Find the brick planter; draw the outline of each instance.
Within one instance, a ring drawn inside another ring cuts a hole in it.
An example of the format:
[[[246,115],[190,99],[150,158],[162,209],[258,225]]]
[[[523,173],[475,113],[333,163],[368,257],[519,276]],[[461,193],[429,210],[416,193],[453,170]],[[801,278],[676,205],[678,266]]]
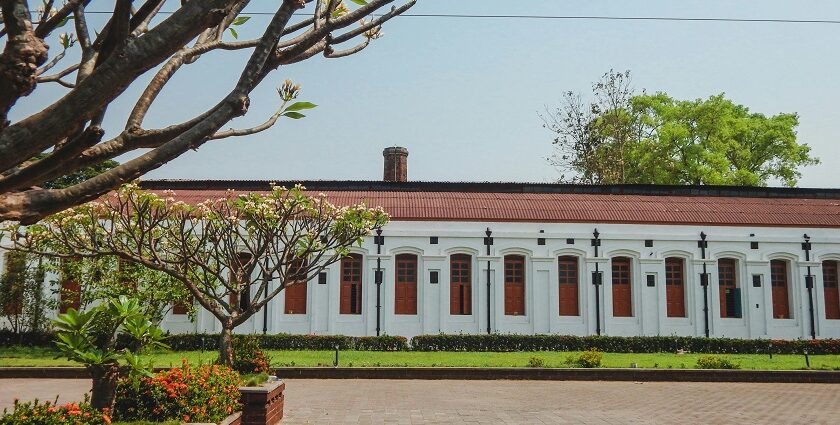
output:
[[[285,385],[282,380],[277,381],[271,381],[259,387],[240,387],[242,410],[241,425],[274,425],[279,424],[283,417],[284,395]]]
[[[235,413],[227,417],[217,424],[193,423],[187,423],[184,425],[241,425],[241,420],[242,412],[235,412]]]

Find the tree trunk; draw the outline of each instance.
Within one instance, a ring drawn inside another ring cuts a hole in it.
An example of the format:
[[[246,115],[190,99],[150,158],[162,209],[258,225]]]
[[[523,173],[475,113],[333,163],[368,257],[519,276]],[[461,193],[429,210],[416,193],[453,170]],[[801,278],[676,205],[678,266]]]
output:
[[[223,323],[219,341],[219,363],[225,366],[232,367],[233,363],[232,327],[227,324]]]
[[[119,364],[110,364],[108,365],[92,366],[88,367],[92,378],[91,403],[92,407],[99,409],[107,408],[112,410],[114,403],[116,387],[120,372]]]

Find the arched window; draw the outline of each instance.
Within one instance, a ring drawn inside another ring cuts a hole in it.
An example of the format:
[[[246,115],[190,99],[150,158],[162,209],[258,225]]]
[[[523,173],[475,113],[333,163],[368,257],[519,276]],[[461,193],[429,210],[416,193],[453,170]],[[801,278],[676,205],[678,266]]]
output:
[[[417,274],[418,263],[417,256],[413,254],[400,254],[396,256],[395,271],[395,314],[412,315],[417,315]]]
[[[516,316],[525,314],[525,257],[520,255],[508,255],[504,257],[504,287],[505,315],[511,315]]]
[[[230,272],[230,281],[232,287],[241,287],[241,291],[238,293],[233,292],[229,293],[229,303],[232,308],[238,308],[241,310],[245,310],[249,308],[251,299],[250,292],[250,285],[251,277],[245,275],[253,257],[251,253],[245,252],[240,252],[237,257],[237,261],[232,264],[232,268]]]
[[[306,272],[307,270],[307,264],[301,257],[292,261],[287,270],[288,277],[285,290],[284,314],[306,314],[307,296],[307,288],[308,284]]]
[[[27,268],[27,256],[24,252],[10,251],[4,255],[5,265],[0,286],[0,291],[2,291],[2,301],[3,299],[2,311],[4,315],[21,315],[23,308],[24,289],[26,284]]]
[[[772,291],[773,317],[777,319],[787,319],[792,318],[789,300],[789,294],[788,290],[789,284],[789,268],[788,261],[784,260],[771,260],[771,283]]]
[[[718,260],[718,280],[720,307],[720,318],[742,318],[740,288],[738,284],[738,260],[733,258],[722,258]]]
[[[669,257],[665,259],[665,277],[666,289],[667,317],[686,317],[685,300],[685,259],[676,257]]]
[[[559,299],[559,316],[579,316],[579,274],[578,257],[574,256],[562,256],[558,258]]]
[[[362,314],[362,256],[359,254],[352,254],[341,260],[340,304],[340,314]]]
[[[825,309],[826,319],[840,319],[840,294],[838,294],[838,261],[832,260],[822,262]]]
[[[450,315],[471,315],[472,299],[471,291],[472,275],[471,271],[472,261],[472,256],[465,254],[455,254],[450,257]]]
[[[79,283],[70,271],[71,266],[70,263],[74,260],[68,259],[61,259],[61,277],[59,297],[59,313],[66,313],[69,308],[72,308],[78,310],[81,306],[81,287]]]
[[[611,259],[612,267],[612,280],[613,314],[614,317],[633,317],[632,304],[632,260],[627,257],[615,257]]]

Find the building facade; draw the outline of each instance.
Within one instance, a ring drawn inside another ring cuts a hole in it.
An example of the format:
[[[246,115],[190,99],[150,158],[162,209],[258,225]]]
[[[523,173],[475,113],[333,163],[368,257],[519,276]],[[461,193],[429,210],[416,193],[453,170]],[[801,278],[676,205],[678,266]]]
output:
[[[269,303],[267,309],[236,329],[242,333],[275,333],[415,336],[442,333],[487,333],[601,335],[666,335],[785,339],[840,338],[840,297],[837,280],[840,263],[840,191],[827,189],[639,186],[592,186],[514,183],[444,183],[407,181],[407,150],[386,149],[385,182],[329,181],[303,182],[309,191],[325,193],[333,203],[380,205],[393,216],[390,223],[352,250],[352,255],[331,266],[312,281],[289,287]],[[268,190],[268,181],[151,181],[143,184],[151,190],[172,189],[180,200],[195,202],[218,196],[228,188],[243,192]],[[176,309],[163,322],[165,328],[175,333],[216,332],[221,329],[214,316],[200,310],[194,322]],[[389,158],[402,164],[388,164]]]

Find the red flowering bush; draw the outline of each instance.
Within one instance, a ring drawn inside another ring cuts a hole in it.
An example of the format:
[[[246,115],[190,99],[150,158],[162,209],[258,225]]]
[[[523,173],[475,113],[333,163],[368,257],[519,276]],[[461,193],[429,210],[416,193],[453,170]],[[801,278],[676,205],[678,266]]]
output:
[[[218,422],[239,409],[240,394],[238,390],[239,377],[238,373],[226,367],[218,365],[203,365],[193,368],[184,359],[182,367],[174,368],[158,373],[151,377],[138,377],[124,378],[118,383],[114,411],[114,418],[121,421],[136,421],[140,420],[155,421],[177,420],[187,422]]]
[[[270,357],[260,348],[260,339],[254,335],[238,336],[234,341],[234,348],[233,369],[242,374],[270,374]]]
[[[48,402],[40,403],[36,400],[33,402],[15,403],[11,413],[5,408],[0,419],[0,425],[103,425],[112,423],[108,413],[94,409],[87,401],[80,403],[71,403],[60,405]]]

